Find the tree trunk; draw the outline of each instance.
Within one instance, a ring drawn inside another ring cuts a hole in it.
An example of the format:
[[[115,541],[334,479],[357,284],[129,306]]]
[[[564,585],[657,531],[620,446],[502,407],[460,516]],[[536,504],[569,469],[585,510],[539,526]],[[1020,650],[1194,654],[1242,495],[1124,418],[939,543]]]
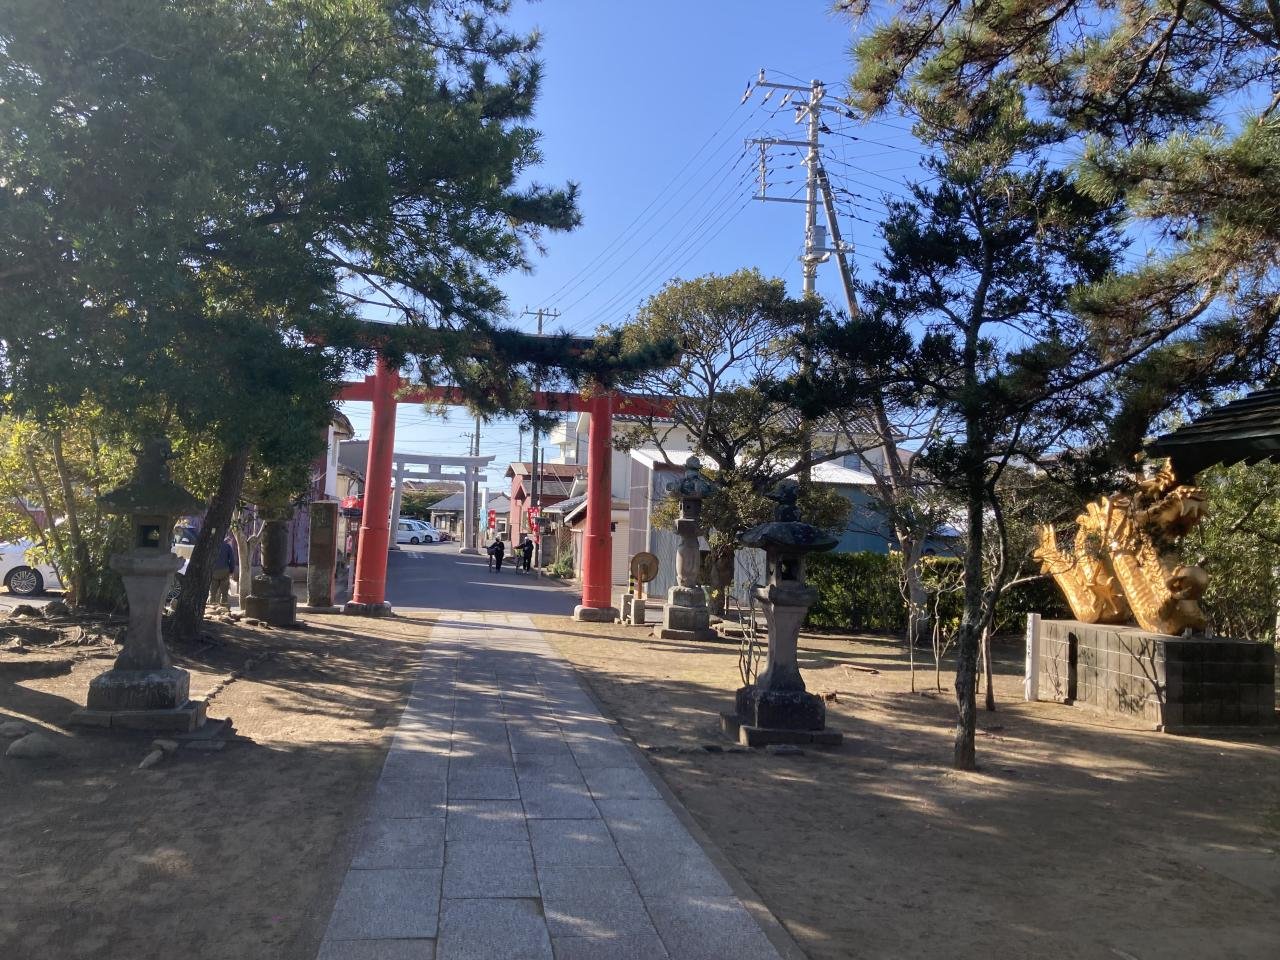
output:
[[[40,506],[44,513],[45,525],[42,535],[47,536],[53,547],[57,558],[54,566],[61,576],[66,563],[60,534],[54,518],[53,506],[46,483],[37,463],[34,454],[30,448],[24,448],[23,452],[25,460],[33,481],[36,486],[40,500]]]
[[[911,641],[915,633],[914,625],[915,617],[915,611],[909,608],[908,619],[908,644],[910,689],[912,693],[916,693],[915,656],[915,643]]]
[[[897,531],[899,544],[903,551],[904,577],[907,589],[908,613],[908,634],[907,639],[910,644],[923,646],[927,645],[931,636],[928,592],[922,581],[920,567],[922,555],[922,543],[906,531]]]
[[[224,460],[219,476],[219,482],[189,560],[170,626],[174,639],[192,640],[199,634],[218,548],[225,536],[241,490],[249,457],[249,449],[245,447]]]
[[[71,605],[83,604],[86,599],[85,583],[89,564],[88,550],[81,535],[78,512],[72,480],[64,458],[60,431],[54,430],[51,436],[51,447],[63,499],[70,556],[69,587]]]
[[[734,579],[734,559],[735,553],[732,547],[720,547],[711,554],[711,583],[713,590],[710,602],[710,611],[713,615],[724,618],[728,593],[732,590]]]
[[[984,507],[982,461],[975,456],[976,464],[969,467],[967,517],[969,527],[964,564],[963,618],[959,632],[955,684],[958,712],[953,765],[958,770],[976,770],[976,703],[977,659],[983,616],[982,576]]]
[[[249,593],[249,588],[252,575],[252,566],[253,552],[261,540],[262,524],[254,517],[242,515],[242,520],[233,527],[238,553],[238,573],[237,577],[238,593],[238,606],[242,611],[245,607],[245,601]],[[254,526],[254,530],[250,533],[249,526]]]
[[[996,712],[996,706],[993,687],[993,677],[992,654],[990,630],[989,624],[983,628],[982,637],[982,649],[984,669],[985,695],[985,709],[990,712]]]

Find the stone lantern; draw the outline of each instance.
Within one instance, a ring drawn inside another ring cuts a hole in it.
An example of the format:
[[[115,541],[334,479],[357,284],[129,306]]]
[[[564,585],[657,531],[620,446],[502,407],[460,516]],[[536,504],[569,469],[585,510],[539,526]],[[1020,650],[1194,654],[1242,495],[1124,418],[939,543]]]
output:
[[[705,594],[699,583],[701,519],[702,501],[716,491],[716,486],[702,476],[700,461],[691,455],[685,463],[685,474],[681,479],[668,485],[667,490],[680,500],[680,515],[676,522],[676,531],[680,538],[675,567],[677,584],[669,589],[661,627],[657,631],[657,636],[664,639],[693,640],[715,640],[716,634],[710,627],[710,617]]]
[[[133,477],[125,485],[98,498],[106,513],[127,515],[130,519],[129,550],[110,558],[110,567],[122,577],[129,602],[129,621],[122,650],[113,667],[90,682],[86,709],[74,713],[71,722],[89,726],[190,731],[205,722],[205,702],[189,700],[189,672],[173,667],[162,636],[161,621],[165,599],[182,560],[171,551],[171,534],[176,518],[199,511],[203,504],[170,479],[168,461],[173,456],[167,440],[160,438],[148,440],[138,455]]]
[[[734,714],[722,714],[722,727],[729,736],[750,747],[777,743],[810,743],[835,746],[841,742],[841,733],[825,729],[825,702],[807,691],[797,663],[797,637],[807,611],[819,596],[816,590],[806,584],[804,570],[806,554],[834,549],[839,541],[818,528],[800,521],[797,505],[798,485],[793,481],[783,481],[769,497],[778,503],[773,521],[756,526],[741,537],[744,545],[765,550],[767,583],[756,587],[755,596],[762,609],[767,624],[768,644],[765,669],[753,683],[737,690]]]

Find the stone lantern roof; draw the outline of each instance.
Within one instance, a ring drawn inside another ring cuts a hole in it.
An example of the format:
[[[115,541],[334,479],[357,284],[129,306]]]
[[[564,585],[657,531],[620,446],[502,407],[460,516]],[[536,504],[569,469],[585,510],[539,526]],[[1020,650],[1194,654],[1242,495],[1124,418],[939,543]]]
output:
[[[794,481],[782,481],[768,497],[776,501],[775,519],[753,527],[742,536],[742,543],[746,546],[792,554],[829,551],[837,545],[839,540],[823,530],[800,520],[797,502],[799,487]]]
[[[667,489],[674,496],[683,500],[702,500],[714,494],[718,487],[701,475],[701,464],[696,456],[690,456],[685,463],[685,472],[683,477],[668,484]]]
[[[163,438],[154,438],[146,441],[138,454],[133,476],[123,485],[99,497],[98,501],[105,512],[113,514],[179,516],[198,512],[204,506],[196,497],[171,480],[168,461],[173,457],[169,442]]]

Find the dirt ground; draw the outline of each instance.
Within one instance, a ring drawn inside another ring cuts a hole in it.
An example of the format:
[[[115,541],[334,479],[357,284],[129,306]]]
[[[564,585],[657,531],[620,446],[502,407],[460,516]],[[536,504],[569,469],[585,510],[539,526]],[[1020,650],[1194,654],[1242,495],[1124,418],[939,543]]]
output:
[[[943,677],[944,694],[911,694],[903,649],[875,638],[807,637],[800,662],[811,691],[838,693],[827,717],[847,738],[839,750],[809,750],[799,756],[730,751],[718,731],[717,711],[729,708],[739,679],[737,647],[656,641],[642,628],[582,624],[541,616],[537,625],[577,667],[603,705],[647,753],[675,793],[813,960],[904,958],[1275,958],[1280,937],[1280,735],[1203,739],[1162,735],[1067,706],[1021,701],[1021,644],[998,648],[997,713],[981,713],[978,747],[981,772],[966,775],[949,769],[954,713],[948,672]],[[932,665],[917,677],[919,689],[932,689]],[[847,663],[873,667],[878,674],[849,669]]]
[[[111,666],[112,648],[91,642],[69,647],[36,646],[24,655],[0,650],[0,721],[18,719],[57,739],[64,756],[43,760],[0,759],[0,958],[8,960],[143,960],[192,956],[201,960],[313,960],[350,854],[350,838],[386,750],[383,728],[400,714],[425,635],[425,621],[402,618],[357,622],[336,616],[311,618],[305,629],[284,631],[219,623],[210,630],[215,641],[173,650],[176,663],[192,672],[192,696],[211,696],[210,717],[233,719],[237,737],[219,752],[198,752],[185,746],[150,769],[137,769],[153,738],[122,738],[62,728],[71,711],[84,702],[89,679]],[[19,632],[11,620],[0,621],[0,649]]]

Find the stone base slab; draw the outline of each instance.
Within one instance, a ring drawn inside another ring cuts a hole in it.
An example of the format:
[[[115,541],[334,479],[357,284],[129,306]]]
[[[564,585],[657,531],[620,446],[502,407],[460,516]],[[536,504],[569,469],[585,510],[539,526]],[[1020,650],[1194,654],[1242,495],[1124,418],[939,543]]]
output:
[[[160,731],[186,733],[193,731],[205,724],[207,718],[205,700],[189,701],[177,708],[148,710],[107,710],[85,709],[74,711],[68,723],[75,726],[141,731]]]
[[[687,630],[659,627],[654,630],[655,637],[662,639],[688,641],[715,642],[721,639],[715,631],[709,628]]]
[[[787,744],[825,746],[839,746],[843,740],[842,732],[829,729],[809,731],[761,727],[743,723],[736,714],[721,713],[721,731],[732,740],[749,747],[761,747],[773,744]]]
[[[256,618],[274,626],[289,626],[295,624],[297,617],[297,600],[292,594],[288,596],[259,596],[251,595],[246,598],[243,609],[246,616]]]
[[[582,622],[596,622],[611,623],[618,618],[617,608],[609,607],[598,608],[576,605],[573,612],[573,619]]]
[[[786,690],[760,689],[752,684],[738,689],[735,696],[735,714],[742,724],[765,729],[819,732],[825,729],[826,704],[821,698],[802,690]]]
[[[319,605],[305,604],[298,607],[298,611],[305,613],[326,614],[339,614],[343,612],[343,607],[335,605]]]
[[[373,617],[388,616],[392,615],[392,605],[386,601],[379,603],[359,603],[351,601],[342,605],[341,612],[346,615]]]
[[[87,710],[108,712],[123,711],[127,712],[169,710],[180,708],[189,701],[190,676],[187,671],[172,667],[161,669],[145,670],[111,669],[95,677],[90,683],[87,696]]]

